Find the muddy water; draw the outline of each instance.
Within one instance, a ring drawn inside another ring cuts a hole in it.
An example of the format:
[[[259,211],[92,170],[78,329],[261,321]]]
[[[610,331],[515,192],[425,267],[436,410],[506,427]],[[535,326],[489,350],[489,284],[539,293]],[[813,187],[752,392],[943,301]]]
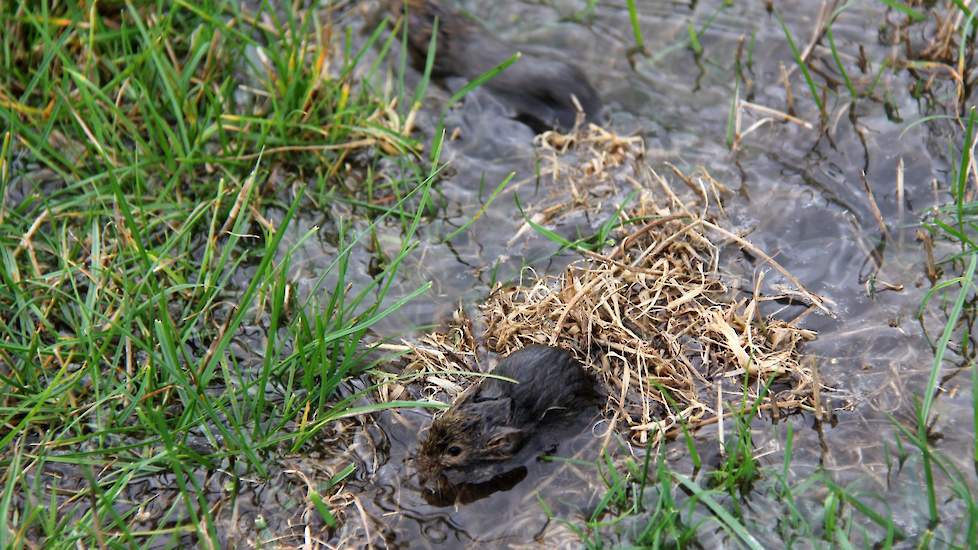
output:
[[[838,483],[855,488],[870,502],[886,501],[900,526],[916,537],[926,524],[920,469],[913,458],[900,470],[893,466],[894,419],[909,424],[934,353],[925,331],[935,340],[944,319],[937,311],[918,323],[916,311],[928,287],[922,246],[914,239],[920,217],[933,203],[948,201],[949,143],[960,143],[960,130],[942,119],[907,129],[911,121],[943,112],[954,87],[937,82],[933,98],[910,96],[913,81],[906,71],[883,73],[872,100],[863,98],[851,106],[843,89],[828,99],[829,136],[793,123],[769,122],[745,137],[734,154],[724,141],[733,94],[757,104],[785,111],[787,94],[780,73],[793,67],[782,29],[762,3],[639,1],[640,18],[650,56],[627,57],[633,42],[624,1],[601,1],[584,23],[572,20],[585,1],[509,2],[464,2],[464,6],[496,34],[534,53],[572,59],[581,66],[604,98],[610,126],[622,134],[637,132],[646,139],[649,164],[662,171],[667,161],[688,172],[701,165],[736,192],[726,205],[729,221],[817,293],[829,299],[836,318],[813,313],[802,324],[819,331],[819,339],[809,345],[836,410],[833,423],[817,424],[808,415],[790,418],[796,441],[790,481],[797,483],[822,466]],[[533,137],[526,127],[500,116],[501,107],[487,94],[477,90],[446,119],[459,138],[445,144],[450,170],[439,184],[443,215],[423,228],[419,253],[403,272],[402,292],[430,280],[434,290],[380,329],[390,334],[410,334],[421,326],[444,322],[459,304],[470,311],[495,281],[515,280],[525,266],[555,274],[570,257],[552,255],[555,246],[542,238],[511,240],[523,223],[513,195],[525,206],[544,200],[554,191],[534,185]],[[409,459],[428,413],[406,411],[380,415],[377,429],[369,430],[354,490],[363,509],[336,535],[346,542],[371,540],[402,548],[492,545],[576,546],[578,542],[562,523],[548,519],[539,498],[559,517],[580,520],[595,504],[601,484],[592,469],[555,462],[535,462],[459,506],[430,501],[418,490]],[[833,27],[836,43],[861,89],[870,83],[892,49],[881,42],[884,13],[878,1],[854,1]],[[937,448],[975,481],[968,453],[973,438],[967,373],[949,379],[934,405],[942,438]],[[758,489],[745,512],[747,520],[763,527],[753,534],[764,543],[779,547],[788,536],[775,525],[778,505]],[[822,2],[798,0],[776,2],[800,48],[808,42]],[[310,293],[336,251],[321,242],[304,243],[296,263],[300,283]],[[758,421],[754,441],[763,464],[781,464],[785,425]],[[468,221],[485,204],[493,187],[512,171],[520,183],[504,193],[466,233],[445,245],[441,237]],[[600,425],[563,443],[555,454],[594,460]],[[728,246],[723,268],[747,285],[764,265]],[[796,116],[817,125],[817,113],[802,79],[791,77]],[[430,132],[447,90],[434,89],[420,121],[421,132]],[[698,57],[685,45],[689,21],[702,29],[703,54]],[[823,492],[801,498],[810,523],[818,525]],[[716,431],[704,428],[698,435],[704,455],[716,457]],[[744,73],[753,85],[735,90],[735,58],[743,47]],[[605,220],[579,219],[557,228],[569,235]],[[673,464],[688,472],[681,441],[668,450]],[[886,237],[877,224],[862,174],[888,227]],[[773,271],[764,278],[764,290],[774,294],[785,281]],[[870,64],[864,74],[855,64],[861,45]],[[381,241],[397,243],[398,228],[381,230]],[[728,542],[707,528],[700,543]],[[897,193],[898,164],[905,168],[903,196]],[[871,543],[879,532],[864,520],[857,520],[873,534],[861,542]],[[763,116],[745,112],[744,130]],[[308,216],[297,230],[321,222]],[[938,534],[954,533],[956,526],[943,525]],[[626,543],[628,532],[607,533]],[[812,64],[823,72],[835,73],[820,61]]]

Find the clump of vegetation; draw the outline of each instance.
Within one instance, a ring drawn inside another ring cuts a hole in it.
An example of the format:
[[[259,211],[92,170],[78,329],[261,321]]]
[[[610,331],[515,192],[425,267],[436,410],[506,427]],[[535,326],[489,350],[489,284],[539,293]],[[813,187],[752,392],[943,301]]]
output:
[[[567,241],[538,221],[530,223],[540,232],[588,256],[556,277],[528,275],[517,285],[496,287],[482,306],[484,333],[476,337],[471,322],[460,316],[448,330],[428,335],[405,355],[403,374],[411,376],[417,397],[427,387],[458,393],[466,386],[463,377],[477,361],[480,345],[503,355],[531,344],[554,345],[574,350],[590,371],[597,373],[607,399],[605,415],[630,442],[651,447],[689,431],[733,418],[737,425],[742,421],[736,402],[752,404],[755,416],[761,409],[776,415],[806,410],[821,414],[817,400],[821,388],[810,364],[802,360],[799,344],[815,338],[815,333],[761,313],[760,280],[752,296],[739,301],[720,276],[716,239],[732,238],[782,271],[789,281],[798,282],[770,257],[705,216],[710,199],[721,195],[722,186],[705,173],[694,179],[676,170],[677,178],[689,184],[693,199],[683,201],[665,178],[644,169],[645,180],[639,185],[634,179],[620,178],[629,188],[638,184],[636,204],[617,220],[602,244],[614,242],[609,252],[592,252],[585,241]],[[603,190],[598,181],[615,182],[611,173],[632,170],[632,165],[615,159],[641,159],[642,141],[620,138],[594,127],[570,135],[544,134],[543,142],[562,145],[554,153],[549,173],[568,187]],[[749,437],[730,446],[732,459],[752,465],[749,424],[739,430]],[[799,285],[795,298],[814,308],[824,308],[822,300]],[[748,476],[740,471],[722,482],[734,484]],[[405,387],[395,394],[383,393],[381,399],[399,399]]]
[[[363,66],[387,22],[355,50],[336,6],[276,12],[261,1],[254,12],[232,2],[13,1],[0,6],[0,312],[0,546],[131,546],[157,544],[224,546],[241,537],[304,536],[297,523],[328,531],[341,500],[329,503],[350,468],[341,460],[306,480],[284,474],[281,457],[321,438],[337,442],[324,455],[338,455],[351,435],[342,425],[375,408],[353,405],[362,391],[345,384],[349,378],[373,367],[371,327],[426,288],[396,296],[391,289],[401,262],[411,253],[438,165],[436,142],[428,171],[418,162],[400,178],[374,179],[379,157],[417,149],[392,101],[368,85],[380,62]],[[326,211],[339,202],[366,205],[372,221],[332,219],[331,236],[337,253],[323,275],[331,287],[301,297],[290,275],[293,251],[314,233],[296,235],[292,228],[301,211]],[[251,478],[283,477],[308,497],[279,516],[261,518],[236,504]],[[351,262],[352,253],[377,224],[390,222],[400,229],[402,243],[377,271],[364,275]]]

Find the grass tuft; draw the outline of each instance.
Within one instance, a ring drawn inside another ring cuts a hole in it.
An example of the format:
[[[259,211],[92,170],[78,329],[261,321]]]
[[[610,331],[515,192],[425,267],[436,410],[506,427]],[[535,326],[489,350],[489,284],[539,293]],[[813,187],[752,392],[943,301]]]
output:
[[[356,78],[389,24],[384,21],[359,50],[331,38],[339,29],[317,9],[275,11],[264,1],[253,14],[234,1],[99,3],[17,0],[0,5],[0,311],[0,470],[0,546],[133,546],[190,543],[214,548],[229,544],[219,524],[220,502],[232,495],[209,487],[212,476],[238,483],[242,475],[264,478],[281,469],[276,458],[337,430],[343,421],[384,408],[430,405],[409,400],[364,407],[357,400],[373,388],[351,390],[344,382],[378,365],[373,327],[429,288],[427,284],[399,296],[393,290],[399,269],[417,246],[417,231],[431,209],[430,191],[442,166],[436,147],[425,166],[406,155],[419,149],[405,121],[370,81]],[[319,233],[338,250],[314,291],[300,296],[290,270],[301,243]],[[398,225],[402,241],[370,274],[359,273],[351,260],[381,224]],[[343,217],[301,235],[295,229],[299,216],[353,203],[368,221],[356,227]],[[329,482],[310,485],[308,495],[326,528],[337,525],[329,495],[352,470],[342,470]],[[375,178],[384,151],[412,163],[404,178]],[[160,490],[136,489],[152,478],[159,480]],[[147,506],[160,513],[148,519]]]

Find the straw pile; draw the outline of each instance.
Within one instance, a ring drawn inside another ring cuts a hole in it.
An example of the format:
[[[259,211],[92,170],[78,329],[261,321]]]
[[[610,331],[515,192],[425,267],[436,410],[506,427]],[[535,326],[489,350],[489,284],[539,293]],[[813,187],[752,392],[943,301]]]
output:
[[[496,288],[481,307],[486,330],[477,339],[471,322],[459,313],[449,330],[425,336],[407,353],[404,374],[412,373],[424,383],[426,396],[455,395],[474,380],[460,375],[477,364],[477,341],[492,351],[503,355],[533,342],[569,348],[600,378],[607,396],[606,416],[635,443],[648,444],[673,433],[678,422],[694,427],[714,422],[729,411],[730,403],[758,402],[761,408],[771,410],[815,409],[819,382],[809,362],[803,361],[798,345],[815,337],[815,333],[760,314],[760,278],[755,282],[753,294],[737,296],[726,285],[718,269],[718,242],[723,238],[751,246],[711,220],[710,198],[721,196],[724,189],[704,172],[693,179],[672,168],[677,178],[695,191],[691,200],[681,200],[665,178],[644,167],[642,193],[619,230],[617,244],[604,254],[589,252],[559,275],[538,277],[531,271],[524,272],[524,280],[513,286]],[[552,171],[571,181],[574,189],[583,189],[596,178],[609,182],[608,159],[642,159],[642,154],[621,151],[643,145],[593,127],[574,136],[544,134],[537,145],[558,160],[573,151],[573,161]],[[798,291],[813,307],[823,307],[819,299],[799,286]],[[751,247],[751,252],[771,261],[789,281],[801,285],[763,253]],[[627,186],[635,187],[635,177],[628,176]]]

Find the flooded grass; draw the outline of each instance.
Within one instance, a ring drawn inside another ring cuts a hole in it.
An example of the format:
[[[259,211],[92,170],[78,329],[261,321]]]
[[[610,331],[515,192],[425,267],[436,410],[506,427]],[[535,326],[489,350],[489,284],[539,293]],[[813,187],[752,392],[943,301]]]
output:
[[[189,540],[214,548],[262,535],[261,525],[238,527],[238,495],[247,476],[267,478],[280,469],[278,458],[308,448],[308,442],[329,435],[345,438],[338,426],[356,416],[392,406],[427,406],[423,403],[364,404],[361,397],[371,389],[348,386],[346,380],[378,364],[370,328],[428,287],[388,299],[401,262],[413,251],[438,168],[436,143],[430,169],[419,165],[405,179],[372,182],[364,201],[393,197],[366,227],[338,218],[330,229],[338,252],[323,276],[336,281],[320,296],[299,297],[290,278],[292,252],[305,239],[316,238],[317,227],[289,245],[282,242],[299,209],[324,209],[345,198],[342,186],[369,178],[376,159],[354,157],[387,149],[396,154],[415,147],[397,128],[397,112],[353,75],[363,53],[335,46],[334,8],[276,13],[262,7],[250,12],[236,2],[154,3],[7,1],[0,10],[0,198],[0,433],[3,497],[0,501],[0,547],[79,547],[180,545]],[[353,249],[362,248],[376,225],[391,217],[402,225],[402,241],[366,284],[350,289],[347,271]],[[308,481],[309,524],[327,529],[336,525],[334,492],[353,468],[338,468],[323,480]]]
[[[733,433],[699,450],[687,421],[682,430],[688,454],[683,460],[668,459],[664,448],[648,449],[641,454],[625,449],[626,458],[615,461],[607,455],[593,465],[607,486],[598,506],[582,520],[563,519],[588,548],[713,546],[720,540],[753,549],[786,545],[889,548],[904,547],[975,548],[978,543],[978,512],[973,473],[959,468],[962,463],[978,466],[978,375],[971,332],[976,312],[975,270],[978,263],[974,196],[978,177],[973,160],[976,108],[963,102],[959,92],[960,117],[954,116],[964,133],[948,183],[950,203],[935,206],[922,220],[930,239],[944,240],[958,249],[936,263],[931,254],[929,272],[946,274],[924,295],[918,316],[923,325],[925,309],[937,310],[946,320],[933,346],[934,358],[925,383],[914,390],[916,407],[914,418],[889,417],[895,429],[891,440],[885,441],[887,485],[915,494],[926,510],[919,522],[907,522],[902,510],[876,491],[865,489],[862,483],[840,484],[830,470],[820,468],[804,478],[793,472],[795,423],[790,420],[778,431],[778,450],[759,454],[751,434],[769,430],[770,421],[748,402],[734,412]],[[969,377],[971,411],[970,446],[975,449],[973,457],[950,457],[939,448],[941,435],[934,404],[946,393],[945,382],[958,375]],[[958,33],[959,44],[947,58],[956,63],[960,72],[951,76],[959,85],[966,80],[973,52],[975,14],[963,2],[952,2],[950,17],[937,16],[937,37]],[[825,104],[828,87],[817,85],[787,25],[778,18],[796,65],[801,71],[823,125],[827,116]],[[832,59],[851,101],[873,97],[878,77],[866,91],[858,90],[846,70],[832,33],[831,23],[847,6],[842,6],[828,19],[824,29]],[[906,16],[908,25],[928,20],[928,16],[903,2],[883,0],[884,4]],[[876,207],[873,212],[884,236],[888,228]],[[937,49],[932,40],[923,54],[932,55]],[[712,464],[703,464],[703,453],[713,456]],[[794,114],[788,89],[788,112]],[[914,66],[915,61],[903,61],[904,66]],[[955,359],[947,359],[953,347]],[[760,515],[756,508],[767,506]]]
[[[847,276],[856,263],[836,264],[826,256],[845,249],[809,238],[802,245],[824,247],[819,256],[780,245],[799,238],[791,226],[812,222],[799,211],[751,213],[751,222],[729,232],[709,263],[739,248],[751,271],[759,253],[742,236],[753,231],[775,257],[818,280],[803,308],[821,299],[822,290],[848,302],[824,302],[844,318],[838,325],[816,320],[822,347],[801,347],[820,366],[813,384],[827,390],[793,414],[775,414],[768,405],[774,383],[755,380],[727,402],[720,422],[690,420],[680,413],[667,437],[636,440],[627,429],[576,440],[510,474],[505,487],[477,487],[454,502],[424,502],[410,480],[409,462],[433,395],[457,393],[471,382],[462,374],[477,362],[483,335],[461,313],[439,341],[415,337],[399,318],[407,303],[433,294],[426,263],[441,279],[474,287],[489,270],[487,289],[519,277],[529,267],[555,274],[578,255],[590,261],[615,253],[628,239],[614,241],[615,231],[636,221],[636,194],[621,193],[606,181],[547,187],[559,174],[611,166],[547,164],[570,145],[551,133],[525,143],[486,140],[509,133],[457,104],[520,58],[519,52],[472,81],[438,91],[432,81],[433,52],[419,75],[409,69],[400,41],[408,39],[402,23],[388,19],[358,32],[360,2],[13,0],[0,4],[0,547],[360,546],[388,542],[407,546],[504,543],[551,545],[556,539],[570,547],[977,547],[978,371],[973,334],[978,266],[974,99],[976,3],[971,0],[881,0],[878,2],[766,3],[770,21],[729,18],[735,2],[704,2],[674,28],[659,28],[656,3],[581,2],[567,19],[621,42],[621,60],[601,58],[602,91],[617,115],[661,100],[661,119],[627,144],[643,143],[641,153],[625,155],[627,167],[649,164],[656,155],[680,175],[691,164],[722,166],[724,184],[742,178],[742,196],[731,199],[731,211],[750,203],[748,182],[800,187],[788,200],[810,206],[806,192],[826,203],[818,221],[822,237],[859,243],[870,275]],[[878,385],[895,389],[895,406],[876,402],[859,359],[877,354],[890,370]],[[421,368],[399,370],[390,358],[424,346],[438,349],[424,360],[429,372],[441,376],[418,384]],[[687,246],[689,211],[646,247]],[[541,341],[599,316],[616,301],[597,296],[592,313],[572,319],[561,317]],[[490,151],[533,151],[532,170],[512,158],[481,157],[465,140],[476,135]],[[538,32],[559,45],[576,40],[511,17],[502,33]],[[646,388],[665,409],[680,411],[690,400],[665,388]],[[919,262],[903,264],[891,250],[916,231]],[[878,162],[900,156],[893,189],[883,189]],[[925,279],[892,285],[893,270],[926,267]],[[866,322],[887,324],[898,334],[853,338]],[[946,178],[908,166],[914,147]],[[851,235],[832,227],[836,208],[856,218]],[[902,310],[879,296],[901,295],[919,328],[901,321]],[[860,179],[839,176],[857,165],[847,148],[866,152]],[[654,67],[677,62],[700,73],[657,73]],[[773,296],[782,290],[759,284],[740,296]],[[938,137],[900,144],[905,134],[926,130]],[[308,247],[323,251],[326,262],[305,266]],[[818,400],[846,402],[822,418]],[[695,79],[691,94],[668,76]],[[598,156],[603,163],[615,158],[623,141]],[[295,273],[301,266],[316,271],[310,284]],[[860,316],[864,303],[890,314]],[[920,119],[901,123],[916,102]],[[662,419],[635,415],[647,429]],[[802,221],[762,226],[771,217]],[[894,358],[905,345],[922,353]],[[595,127],[598,141],[617,135]],[[441,256],[465,266],[448,270]]]

